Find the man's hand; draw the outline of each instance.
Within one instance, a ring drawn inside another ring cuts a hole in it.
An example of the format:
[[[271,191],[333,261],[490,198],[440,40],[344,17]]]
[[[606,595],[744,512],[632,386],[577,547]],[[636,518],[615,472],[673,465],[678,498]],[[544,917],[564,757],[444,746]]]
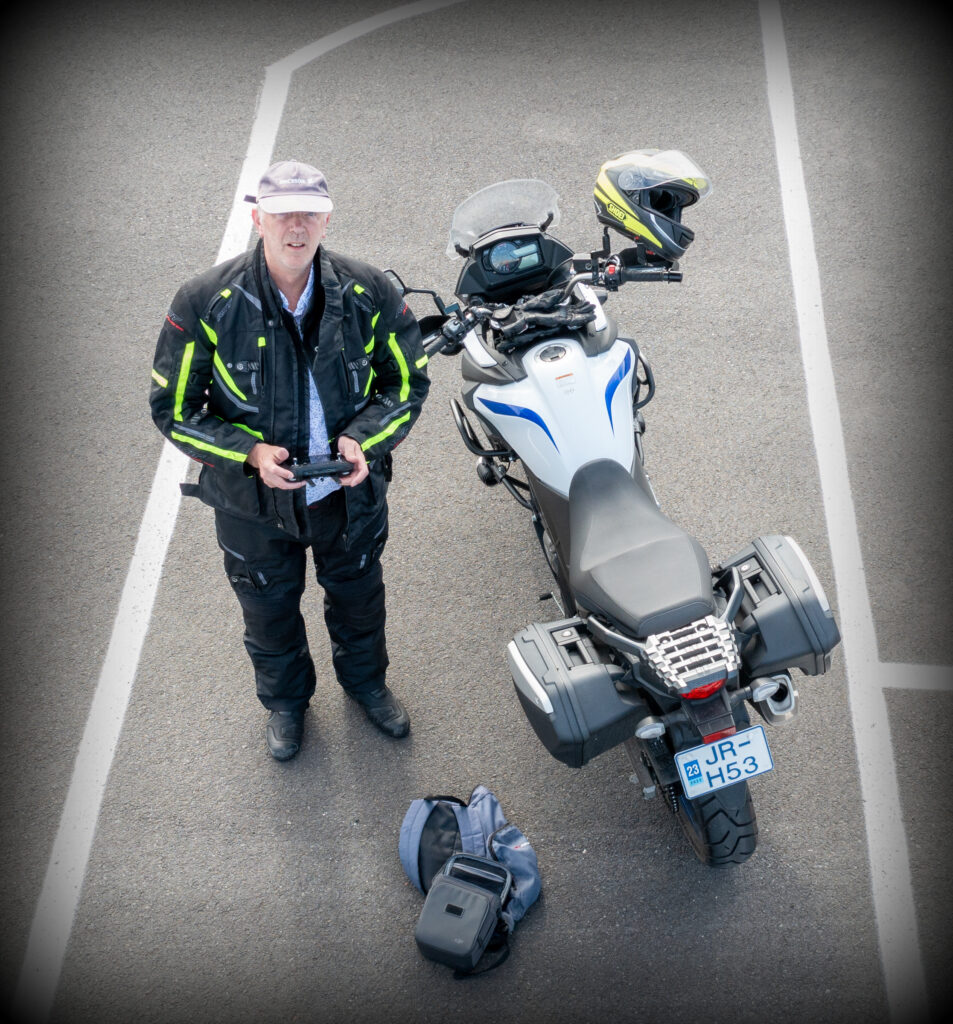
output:
[[[303,481],[294,481],[292,470],[280,464],[289,460],[290,454],[284,447],[270,445],[263,442],[255,444],[246,457],[247,463],[257,469],[262,480],[268,487],[280,489],[298,489],[306,485]]]
[[[364,481],[369,473],[366,459],[359,443],[354,439],[346,435],[340,435],[337,441],[338,451],[342,457],[353,464],[354,468],[348,475],[337,477],[342,486],[352,487]]]

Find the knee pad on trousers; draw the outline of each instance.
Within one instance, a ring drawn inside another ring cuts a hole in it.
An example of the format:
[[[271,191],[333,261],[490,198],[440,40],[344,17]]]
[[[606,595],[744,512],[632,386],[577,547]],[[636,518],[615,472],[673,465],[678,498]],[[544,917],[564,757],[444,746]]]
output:
[[[304,623],[300,613],[300,602],[304,587],[294,586],[283,587],[277,586],[259,587],[249,582],[247,577],[238,579],[233,575],[230,580],[243,612],[247,636],[251,637],[258,646],[264,649],[285,649],[295,644],[305,642]]]

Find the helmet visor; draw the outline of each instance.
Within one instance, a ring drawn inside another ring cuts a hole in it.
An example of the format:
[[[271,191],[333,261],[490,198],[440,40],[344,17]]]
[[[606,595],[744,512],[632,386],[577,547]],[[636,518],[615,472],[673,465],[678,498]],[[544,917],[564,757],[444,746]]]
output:
[[[711,183],[706,173],[689,157],[681,151],[648,149],[628,152],[616,158],[605,166],[619,168],[618,187],[626,192],[656,188],[667,183],[685,183],[697,191],[701,200],[711,192]]]

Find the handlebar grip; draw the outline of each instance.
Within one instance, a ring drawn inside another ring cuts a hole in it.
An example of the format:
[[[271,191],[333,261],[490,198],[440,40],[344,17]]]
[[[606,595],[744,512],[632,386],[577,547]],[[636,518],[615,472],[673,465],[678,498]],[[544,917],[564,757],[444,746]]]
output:
[[[619,277],[622,282],[651,281],[680,282],[683,276],[680,271],[672,271],[664,268],[635,266],[633,267],[621,267],[618,272]]]
[[[425,338],[423,342],[423,348],[428,357],[441,353],[450,346],[458,346],[459,342],[452,338],[447,336],[441,331],[437,331]]]
[[[422,342],[425,353],[429,356],[442,352],[446,348],[451,348],[451,355],[459,351],[467,329],[465,324],[457,318],[453,318],[425,337]]]
[[[444,348],[450,340],[443,335],[442,331],[438,330],[426,336],[422,340],[422,344],[424,351],[428,357],[438,353]]]

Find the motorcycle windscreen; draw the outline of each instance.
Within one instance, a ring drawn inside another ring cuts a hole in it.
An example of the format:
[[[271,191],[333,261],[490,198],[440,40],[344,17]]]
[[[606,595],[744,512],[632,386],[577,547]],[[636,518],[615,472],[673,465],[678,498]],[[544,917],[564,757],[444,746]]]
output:
[[[503,386],[481,384],[473,394],[475,408],[518,455],[526,467],[550,489],[568,498],[570,481],[578,468],[594,459],[610,459],[630,470],[635,456],[632,398],[637,361],[632,347],[620,339],[606,352],[588,358],[578,340],[568,338],[548,338],[522,354],[526,378]]]

